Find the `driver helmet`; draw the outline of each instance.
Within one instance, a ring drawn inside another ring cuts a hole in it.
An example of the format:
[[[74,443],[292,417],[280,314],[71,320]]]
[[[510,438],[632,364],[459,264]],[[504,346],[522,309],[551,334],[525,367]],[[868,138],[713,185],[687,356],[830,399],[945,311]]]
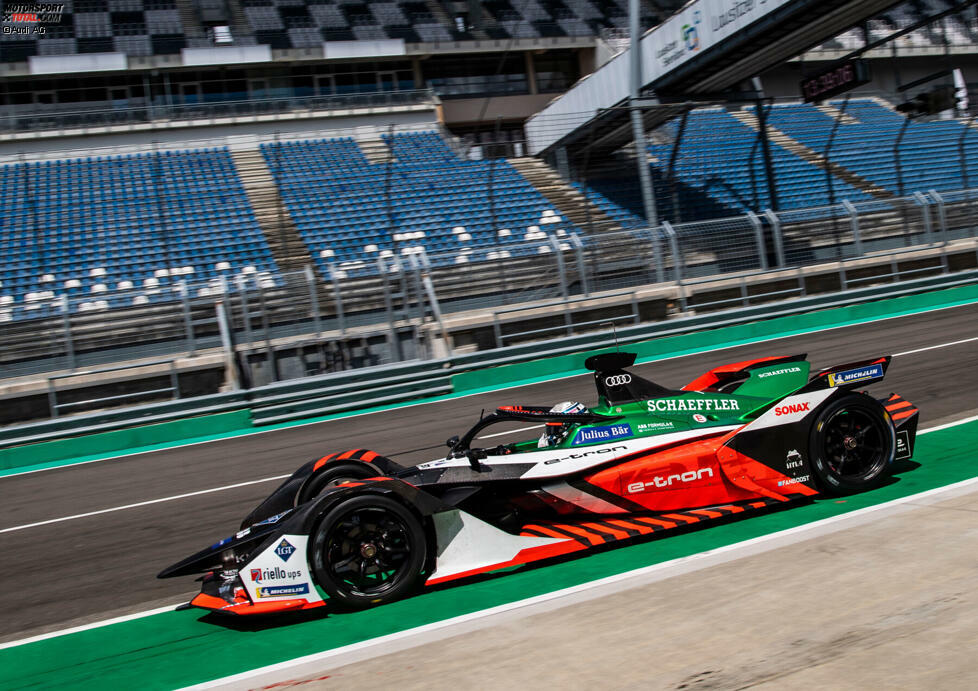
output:
[[[544,448],[558,444],[565,439],[571,428],[577,423],[548,422],[538,441],[538,448]],[[589,412],[586,406],[578,402],[566,401],[558,404],[552,407],[549,412],[554,413],[568,413],[579,414]]]

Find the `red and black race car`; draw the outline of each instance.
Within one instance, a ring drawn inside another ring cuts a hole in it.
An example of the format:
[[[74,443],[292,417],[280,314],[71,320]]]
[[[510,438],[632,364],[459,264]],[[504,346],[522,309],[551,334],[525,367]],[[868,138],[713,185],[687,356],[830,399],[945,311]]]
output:
[[[379,605],[431,585],[733,516],[823,494],[838,495],[872,489],[888,478],[894,460],[912,456],[919,411],[895,393],[880,399],[855,389],[883,379],[891,359],[884,357],[827,368],[812,374],[804,355],[761,358],[715,368],[680,389],[668,389],[628,371],[636,355],[616,352],[589,356],[584,365],[593,371],[599,403],[590,408],[574,401],[548,407],[506,405],[483,417],[463,436],[449,439],[447,456],[407,468],[371,451],[359,449],[327,455],[302,466],[245,518],[238,533],[162,571],[161,578],[204,572],[202,591],[191,604],[207,609],[239,614],[270,613],[331,605],[349,609]],[[488,426],[516,422],[540,429],[539,437],[488,448],[474,445]]]

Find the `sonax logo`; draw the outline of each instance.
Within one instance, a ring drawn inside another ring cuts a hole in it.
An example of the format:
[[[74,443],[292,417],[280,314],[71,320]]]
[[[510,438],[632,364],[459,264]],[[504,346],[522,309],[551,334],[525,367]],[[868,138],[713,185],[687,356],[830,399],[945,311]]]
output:
[[[780,406],[775,408],[775,415],[780,416],[794,414],[802,412],[806,412],[810,410],[810,402],[803,402],[803,403],[784,405],[786,406]]]

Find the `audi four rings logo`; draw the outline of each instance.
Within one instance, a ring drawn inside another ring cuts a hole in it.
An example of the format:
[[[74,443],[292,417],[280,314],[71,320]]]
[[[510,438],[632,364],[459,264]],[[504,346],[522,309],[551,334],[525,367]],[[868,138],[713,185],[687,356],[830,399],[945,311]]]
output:
[[[611,387],[620,386],[627,384],[631,382],[632,378],[629,374],[624,374],[622,375],[617,375],[608,377],[604,380],[606,385]]]

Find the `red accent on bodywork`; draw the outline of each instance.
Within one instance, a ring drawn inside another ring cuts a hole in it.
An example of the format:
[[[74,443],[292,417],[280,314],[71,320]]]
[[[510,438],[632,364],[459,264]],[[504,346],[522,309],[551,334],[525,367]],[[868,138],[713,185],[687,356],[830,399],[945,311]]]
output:
[[[688,391],[704,391],[720,382],[722,377],[718,375],[726,374],[734,374],[748,368],[764,362],[783,359],[787,356],[770,356],[723,365],[714,368],[685,385],[681,390]]]
[[[794,479],[750,457],[725,445],[717,453],[724,474],[732,483],[749,492],[780,501],[788,501],[791,495],[816,496],[818,491],[799,482],[779,486],[778,482],[786,482]]]
[[[625,498],[651,511],[670,511],[690,507],[714,505],[757,498],[758,493],[746,490],[727,480],[717,460],[717,451],[736,430],[730,433],[690,442],[684,442],[675,446],[655,451],[586,477],[587,482]],[[629,488],[642,483],[644,491],[630,492]],[[695,479],[682,481],[683,473],[696,475]]]
[[[194,606],[209,610],[244,615],[263,614],[317,608],[325,605],[325,601],[312,602],[302,599],[295,599],[276,601],[252,603],[248,600],[239,602],[229,603],[222,598],[200,593],[189,603]]]
[[[615,519],[609,519],[605,522],[638,531],[642,535],[650,534],[654,532],[654,529],[650,526],[639,523],[633,520]]]
[[[658,526],[667,529],[675,528],[678,524],[673,521],[667,521],[660,518],[644,517],[632,517],[633,520]]]
[[[425,585],[433,585],[463,578],[499,569],[564,555],[573,552],[579,551],[587,548],[573,539],[566,539],[563,542],[527,548],[522,550],[512,559],[508,561],[438,578],[429,579]]]
[[[335,458],[337,454],[333,452],[333,454],[328,455],[321,458],[317,461],[315,463],[312,470],[313,473],[317,471],[328,462]]]

